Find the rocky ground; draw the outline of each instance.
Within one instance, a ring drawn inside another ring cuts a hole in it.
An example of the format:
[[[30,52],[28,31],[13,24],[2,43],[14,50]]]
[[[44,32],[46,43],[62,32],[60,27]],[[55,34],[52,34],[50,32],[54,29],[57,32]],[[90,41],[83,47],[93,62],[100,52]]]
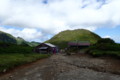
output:
[[[10,72],[0,76],[0,80],[120,80],[120,64],[119,60],[115,59],[107,58],[94,58],[90,56],[82,54],[81,55],[77,55],[67,56],[63,54],[56,54],[58,55],[54,55],[47,59],[40,60],[36,62],[19,67]]]

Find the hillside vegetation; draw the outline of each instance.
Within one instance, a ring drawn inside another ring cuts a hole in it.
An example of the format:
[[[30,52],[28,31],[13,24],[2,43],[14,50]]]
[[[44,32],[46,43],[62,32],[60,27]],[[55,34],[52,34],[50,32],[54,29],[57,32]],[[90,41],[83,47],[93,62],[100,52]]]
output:
[[[10,43],[20,45],[27,45],[33,47],[34,47],[40,44],[41,43],[35,42],[30,42],[26,41],[22,38],[21,37],[17,37],[17,38],[8,33],[7,33],[0,31],[0,42],[6,43]]]
[[[52,38],[49,40],[45,42],[47,42],[57,45],[61,48],[63,48],[67,47],[68,42],[73,41],[88,41],[92,44],[96,43],[100,38],[101,40],[101,37],[94,33],[88,30],[82,29],[79,29],[75,30],[68,30],[61,32],[60,33],[56,35]]]
[[[17,44],[16,38],[9,34],[4,32],[0,31],[0,42],[11,43]]]
[[[120,44],[115,43],[112,39],[106,38],[104,38],[100,40],[95,44],[89,47],[88,53],[89,53],[94,56],[109,56],[116,57],[120,58]]]

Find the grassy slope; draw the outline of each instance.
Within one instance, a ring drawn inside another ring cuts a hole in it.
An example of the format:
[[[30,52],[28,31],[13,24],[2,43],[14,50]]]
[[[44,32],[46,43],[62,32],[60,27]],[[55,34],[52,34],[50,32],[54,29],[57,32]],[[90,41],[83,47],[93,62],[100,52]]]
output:
[[[47,41],[46,42],[52,43],[59,46],[59,47],[63,48],[67,47],[67,43],[71,41],[90,41],[92,44],[97,42],[98,39],[99,41],[100,37],[99,36],[87,30],[83,29],[79,29],[75,30],[68,30],[61,32],[58,34],[54,36],[54,37]]]
[[[3,72],[4,72],[10,69],[23,64],[35,61],[36,60],[49,57],[51,55],[45,54],[38,54],[34,53],[26,54],[20,54],[16,53],[14,54],[10,53],[12,54],[0,54],[0,73]]]
[[[17,43],[16,38],[9,34],[4,32],[0,31],[0,42],[12,43],[16,44]]]

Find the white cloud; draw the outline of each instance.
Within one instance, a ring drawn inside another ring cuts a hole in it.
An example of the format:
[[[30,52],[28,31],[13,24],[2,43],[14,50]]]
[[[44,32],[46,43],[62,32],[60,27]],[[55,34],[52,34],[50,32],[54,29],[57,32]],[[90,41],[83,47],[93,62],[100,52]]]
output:
[[[23,32],[26,35],[28,35],[28,33],[34,34],[37,32],[36,29],[40,29],[41,33],[39,34],[54,34],[59,32],[63,30],[70,29],[84,28],[87,29],[92,30],[92,31],[98,28],[106,26],[109,27],[115,27],[118,25],[120,25],[120,10],[119,12],[120,4],[120,0],[99,0],[99,2],[96,1],[98,0],[48,0],[48,2],[47,4],[41,3],[46,0],[0,0],[0,25],[3,26],[5,25],[12,26],[22,27],[25,28],[22,32],[19,33],[22,33],[17,35],[21,36]],[[34,39],[31,37],[26,37],[29,39]],[[28,29],[30,28],[34,29],[32,31]],[[16,31],[18,31],[17,29]],[[34,30],[35,29],[35,32]]]
[[[120,36],[116,35],[110,35],[112,36],[107,35],[102,37],[105,38],[110,38],[114,40],[116,42],[120,43]]]
[[[110,38],[112,37],[107,35],[102,38]]]
[[[117,42],[120,43],[120,36],[113,36],[112,39],[113,39]]]

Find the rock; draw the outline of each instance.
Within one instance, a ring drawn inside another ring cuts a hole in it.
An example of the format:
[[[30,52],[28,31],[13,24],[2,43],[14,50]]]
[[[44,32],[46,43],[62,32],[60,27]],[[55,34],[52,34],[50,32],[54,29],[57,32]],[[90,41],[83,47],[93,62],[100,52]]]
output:
[[[14,77],[13,76],[9,76],[10,79]]]
[[[62,73],[65,71],[63,69],[59,71]]]
[[[4,74],[7,70],[5,69],[3,70]]]

